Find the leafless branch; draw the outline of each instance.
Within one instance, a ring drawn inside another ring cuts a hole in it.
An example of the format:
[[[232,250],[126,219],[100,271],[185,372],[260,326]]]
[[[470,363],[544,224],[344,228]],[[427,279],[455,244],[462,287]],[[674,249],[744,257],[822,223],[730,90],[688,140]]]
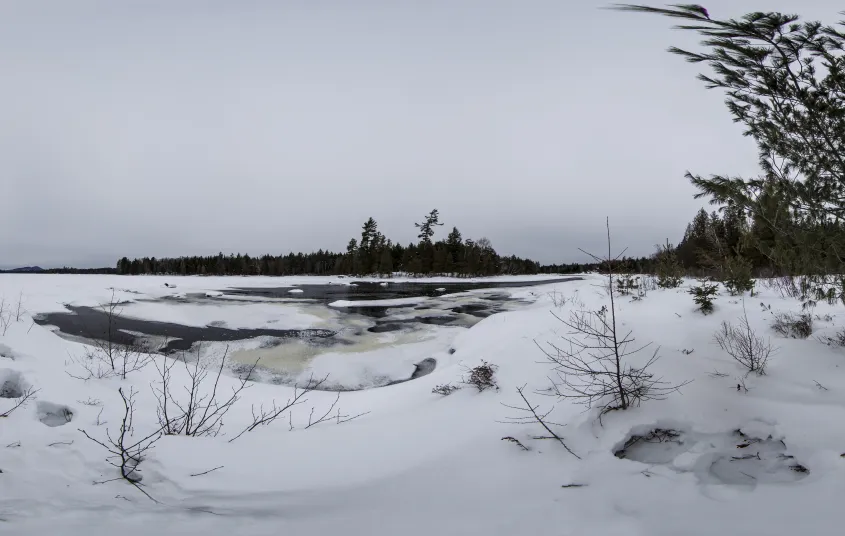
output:
[[[828,391],[829,389],[824,386],[817,381],[815,380],[813,380],[816,386],[821,390]]]
[[[221,465],[212,469],[202,472],[188,475],[191,477],[193,477],[205,475],[222,468],[225,467]]]
[[[34,399],[36,394],[39,390],[29,387],[24,391],[20,397],[16,398],[14,403],[12,407],[4,412],[0,414],[0,418],[4,418],[7,417],[16,410],[25,405],[29,400]]]
[[[303,403],[306,401],[304,397],[324,384],[328,380],[328,375],[315,381],[313,373],[303,387],[295,384],[293,396],[288,399],[285,403],[280,405],[273,399],[271,407],[265,409],[263,405],[257,407],[253,404],[252,411],[253,421],[236,436],[228,441],[232,442],[240,437],[245,433],[250,432],[261,426],[265,426],[270,424],[287,411],[294,407]],[[292,421],[292,416],[289,416],[291,430],[293,428]]]
[[[513,424],[540,424],[550,436],[538,436],[533,439],[553,439],[559,442],[564,448],[568,452],[580,460],[580,457],[571,450],[566,444],[561,436],[550,427],[557,424],[547,421],[547,417],[554,411],[554,406],[544,413],[538,412],[539,405],[532,405],[524,394],[525,385],[516,389],[523,401],[524,406],[514,406],[503,404],[506,407],[527,414],[516,417],[507,417],[507,422]]]
[[[527,447],[525,445],[515,438],[511,436],[506,436],[501,438],[503,440],[508,441],[515,444],[525,451],[531,450]]]

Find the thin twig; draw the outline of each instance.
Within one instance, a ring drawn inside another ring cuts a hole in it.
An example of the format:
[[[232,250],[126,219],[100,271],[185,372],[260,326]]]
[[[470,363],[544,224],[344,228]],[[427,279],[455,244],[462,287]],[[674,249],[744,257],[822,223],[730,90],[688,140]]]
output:
[[[220,465],[222,466],[219,466],[204,472],[192,474],[188,475],[191,477],[202,476],[222,468],[225,466]]]

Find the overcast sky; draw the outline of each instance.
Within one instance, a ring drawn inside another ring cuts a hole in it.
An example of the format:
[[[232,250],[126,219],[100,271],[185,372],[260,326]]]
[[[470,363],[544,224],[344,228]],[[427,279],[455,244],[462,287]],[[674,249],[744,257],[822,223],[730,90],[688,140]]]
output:
[[[643,255],[666,238],[676,242],[699,206],[683,172],[755,174],[756,151],[724,108],[722,95],[694,80],[698,69],[665,52],[667,45],[694,45],[696,38],[670,29],[671,21],[659,17],[604,11],[605,1],[520,0],[134,1],[0,0],[0,265],[113,265],[119,256],[169,256],[239,252],[254,254],[323,249],[341,250],[370,215],[388,237],[406,243],[416,237],[413,223],[437,207],[447,230],[456,225],[466,237],[487,236],[500,253],[527,256],[545,263],[581,260],[577,247],[601,250],[605,216],[610,216],[616,244]],[[714,0],[704,4],[715,18],[757,10],[786,10],[833,23],[842,4],[831,1]]]

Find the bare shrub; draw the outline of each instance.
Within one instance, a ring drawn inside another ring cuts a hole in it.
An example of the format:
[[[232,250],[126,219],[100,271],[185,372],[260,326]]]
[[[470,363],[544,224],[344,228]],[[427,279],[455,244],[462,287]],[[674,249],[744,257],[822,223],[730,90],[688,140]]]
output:
[[[613,287],[614,276],[613,267],[624,252],[612,258],[609,222],[607,228],[608,255],[604,258],[587,253],[605,268],[608,281],[610,307],[604,306],[598,311],[572,311],[567,320],[555,315],[570,331],[568,336],[562,337],[565,344],[559,345],[548,343],[548,349],[538,345],[557,373],[557,378],[552,380],[550,393],[561,398],[571,399],[590,408],[599,407],[599,417],[612,410],[625,410],[646,400],[661,400],[684,385],[669,385],[648,370],[658,359],[658,349],[642,366],[633,366],[625,362],[626,358],[647,348],[650,344],[631,347],[635,340],[632,336],[632,332],[622,333],[618,330]]]
[[[253,404],[252,409],[253,421],[237,435],[228,441],[231,442],[237,439],[247,432],[250,432],[262,426],[266,426],[271,424],[284,414],[290,410],[295,406],[302,404],[306,401],[304,397],[311,392],[320,388],[328,379],[328,374],[320,379],[315,380],[312,373],[309,379],[303,386],[295,385],[293,395],[283,404],[277,404],[274,399],[271,405],[266,408],[263,404],[257,407]],[[333,408],[337,402],[337,398],[330,408],[329,413]],[[313,426],[310,420],[308,427]],[[313,416],[313,407],[311,415]],[[293,428],[291,419],[291,428]]]
[[[837,332],[831,336],[827,335],[818,337],[820,341],[830,346],[845,347],[845,328]]]
[[[813,319],[812,314],[808,313],[797,314],[789,313],[776,313],[771,327],[775,332],[787,338],[806,339],[813,333]]]
[[[554,306],[559,309],[569,305],[572,306],[577,306],[584,307],[583,303],[578,296],[577,293],[573,296],[569,297],[555,289],[547,294],[551,299]]]
[[[460,389],[460,387],[451,385],[447,383],[448,384],[438,385],[432,389],[432,393],[439,394],[443,396],[447,396],[451,394]]]
[[[201,348],[198,344],[196,358],[190,363],[185,353],[178,359],[163,359],[161,363],[154,363],[159,375],[159,381],[151,386],[158,403],[157,412],[160,428],[166,435],[205,436],[217,436],[223,425],[223,418],[240,398],[241,392],[246,388],[258,361],[254,363],[225,397],[219,399],[218,388],[228,352],[228,345],[218,366],[211,368],[204,364],[200,354]],[[183,386],[184,393],[173,393],[171,382],[171,371],[179,362],[183,365],[188,378],[187,384]]]
[[[498,391],[499,387],[495,381],[495,373],[498,368],[498,366],[482,360],[482,364],[467,370],[467,375],[462,380],[463,383],[476,387],[479,392],[492,388]]]
[[[151,353],[140,344],[122,344],[117,342],[117,322],[122,315],[122,303],[115,300],[115,291],[112,289],[112,295],[109,302],[100,306],[107,319],[107,330],[105,334],[94,333],[90,329],[86,336],[92,343],[82,357],[69,356],[72,363],[81,368],[83,372],[79,374],[68,373],[71,377],[82,380],[99,379],[118,376],[124,379],[131,373],[141,370],[153,360]]]
[[[736,326],[727,322],[723,322],[721,328],[714,337],[719,347],[747,369],[749,373],[753,372],[759,375],[764,375],[766,366],[769,358],[774,351],[769,341],[757,335],[751,327],[743,306],[743,315],[739,320],[739,325]]]
[[[106,439],[102,440],[96,439],[88,434],[85,430],[79,429],[87,438],[107,450],[109,454],[106,461],[118,469],[121,476],[113,480],[126,480],[150,499],[156,502],[141,486],[141,476],[139,466],[144,459],[146,454],[162,436],[162,429],[159,428],[137,441],[133,440],[134,428],[133,424],[135,409],[135,403],[134,398],[137,392],[131,387],[128,395],[124,393],[123,388],[117,389],[124,404],[124,414],[114,439],[110,430],[106,430]]]

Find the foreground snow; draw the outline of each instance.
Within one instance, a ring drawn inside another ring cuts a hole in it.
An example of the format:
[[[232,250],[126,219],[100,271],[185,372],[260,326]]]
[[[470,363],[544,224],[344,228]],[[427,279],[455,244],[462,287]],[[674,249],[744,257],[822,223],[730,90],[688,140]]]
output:
[[[122,480],[96,485],[117,475],[104,460],[106,452],[81,434],[78,427],[101,439],[122,417],[118,387],[138,389],[135,435],[144,436],[156,427],[155,403],[149,384],[156,380],[153,366],[120,379],[80,381],[65,374],[68,355],[80,355],[84,347],[31,323],[29,312],[0,336],[0,380],[37,387],[37,399],[0,422],[0,532],[7,534],[245,534],[475,534],[672,535],[833,533],[842,521],[840,502],[845,486],[845,370],[842,352],[815,340],[777,339],[768,327],[773,311],[799,311],[800,304],[769,291],[744,301],[753,326],[779,346],[766,376],[745,378],[748,393],[736,390],[743,371],[711,341],[722,320],[735,320],[743,306],[740,300],[721,295],[714,315],[701,317],[683,289],[652,292],[642,301],[620,298],[618,310],[623,329],[632,329],[638,341],[661,347],[655,372],[671,383],[693,380],[681,393],[628,411],[607,414],[599,425],[595,413],[563,401],[549,418],[567,426],[560,431],[580,461],[553,442],[531,439],[545,433],[540,427],[501,424],[516,413],[504,406],[520,404],[515,388],[526,384],[531,401],[547,410],[556,400],[533,393],[548,386],[549,368],[535,342],[555,341],[567,331],[550,313],[567,316],[570,305],[556,306],[561,296],[576,297],[590,310],[598,310],[607,300],[595,279],[508,291],[535,302],[520,310],[494,315],[453,337],[454,353],[439,350],[437,370],[423,378],[383,388],[341,394],[342,414],[370,413],[344,424],[327,423],[305,430],[311,407],[327,409],[337,394],[318,391],[294,411],[291,428],[287,418],[228,442],[251,421],[251,406],[289,398],[290,387],[255,383],[227,417],[222,435],[215,438],[164,437],[141,465],[146,490],[162,504],[155,504]],[[65,301],[87,306],[108,300],[113,286],[129,297],[136,293],[172,295],[164,281],[185,292],[249,285],[285,286],[268,278],[143,278],[0,275],[0,296],[15,302],[22,295],[27,312],[59,311]],[[631,454],[652,464],[613,456],[632,434],[642,434],[658,426],[686,433],[685,446]],[[480,393],[466,387],[445,398],[431,393],[434,385],[458,382],[465,369],[483,360],[496,364],[500,390]],[[737,470],[737,429],[759,443],[751,447],[770,463]],[[816,321],[817,334],[834,332],[845,324],[842,308],[819,305],[814,313],[833,317]],[[791,455],[810,472],[794,476],[774,462]],[[66,407],[73,413],[72,421],[60,426],[48,417]],[[285,285],[307,284],[315,279],[287,277]],[[531,450],[525,451],[501,437],[514,436]],[[13,401],[0,398],[0,414]],[[222,393],[236,381],[225,376]]]

